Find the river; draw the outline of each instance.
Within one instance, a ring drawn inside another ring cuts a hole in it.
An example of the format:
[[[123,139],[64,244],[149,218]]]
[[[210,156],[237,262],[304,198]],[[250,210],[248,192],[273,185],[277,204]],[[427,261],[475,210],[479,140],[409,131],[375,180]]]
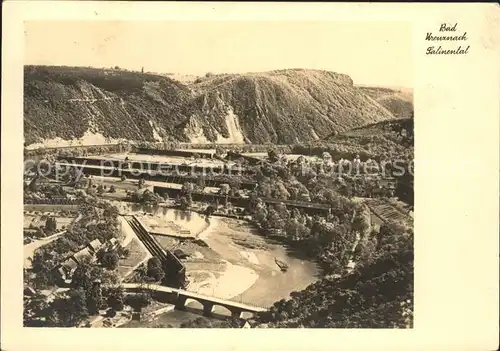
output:
[[[216,255],[230,266],[225,276],[219,277],[215,285],[200,293],[222,297],[250,304],[268,307],[278,300],[289,297],[291,292],[301,290],[318,279],[321,272],[315,263],[298,255],[283,244],[260,235],[252,225],[244,221],[219,217],[212,217],[209,224],[203,216],[195,212],[189,212],[159,207],[143,207],[136,205],[120,203],[121,211],[139,213],[144,212],[167,219],[196,233],[200,233],[199,238],[203,240]],[[132,321],[122,327],[144,327],[162,324],[177,327],[183,322],[197,318],[202,312],[197,303],[188,304],[188,311],[173,311],[162,314],[157,320],[150,322],[142,322]],[[198,263],[186,263],[187,271],[189,276],[190,269],[202,270],[206,269],[208,274],[214,275],[209,269],[210,264]],[[282,272],[275,262],[276,258],[287,263],[289,267],[286,272]],[[219,315],[227,315],[226,309],[215,307],[214,312]],[[205,254],[205,262],[207,259],[207,251],[199,250]]]

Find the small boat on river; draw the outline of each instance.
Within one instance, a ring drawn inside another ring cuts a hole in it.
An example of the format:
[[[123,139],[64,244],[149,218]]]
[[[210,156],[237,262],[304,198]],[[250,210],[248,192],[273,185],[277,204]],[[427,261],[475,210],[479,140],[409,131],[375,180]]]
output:
[[[278,266],[281,270],[282,272],[286,272],[288,268],[288,266],[285,262],[281,261],[276,258],[275,257],[275,261]]]

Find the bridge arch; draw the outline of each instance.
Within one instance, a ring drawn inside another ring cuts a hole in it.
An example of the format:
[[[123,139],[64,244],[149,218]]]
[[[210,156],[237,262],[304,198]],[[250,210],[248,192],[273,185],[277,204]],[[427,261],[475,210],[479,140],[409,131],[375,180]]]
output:
[[[244,319],[248,319],[256,317],[256,312],[248,311],[242,311],[241,315],[240,317]]]
[[[186,298],[184,305],[186,307],[192,308],[200,310],[203,310],[205,305],[204,304],[203,302],[197,299],[188,297],[189,298]]]
[[[214,303],[213,306],[214,306],[212,310],[214,314],[220,315],[224,316],[229,317],[234,313],[232,312],[237,310],[237,309],[227,306],[220,304]]]

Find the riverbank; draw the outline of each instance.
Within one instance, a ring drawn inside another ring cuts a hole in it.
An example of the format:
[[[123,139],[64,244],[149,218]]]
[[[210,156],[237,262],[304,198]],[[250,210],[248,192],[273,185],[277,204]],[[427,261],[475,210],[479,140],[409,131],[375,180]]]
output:
[[[251,287],[258,280],[258,275],[255,270],[242,264],[241,260],[236,259],[223,250],[218,250],[209,243],[212,237],[222,230],[224,224],[220,218],[212,217],[204,222],[204,229],[199,232],[196,241],[190,240],[184,240],[174,237],[166,237],[158,235],[152,235],[164,249],[173,251],[179,249],[187,256],[181,260],[186,267],[187,277],[190,282],[188,290],[202,294],[214,296],[225,299],[230,299],[240,294]],[[197,218],[197,214],[192,214],[191,221],[197,223],[201,217]]]
[[[204,294],[260,306],[268,307],[278,300],[289,297],[291,292],[301,290],[318,280],[321,273],[316,263],[298,255],[285,244],[260,234],[255,226],[243,220],[212,216],[206,221],[202,214],[171,209],[144,207],[135,211],[139,213],[149,212],[154,216],[165,216],[171,219],[177,224],[182,225],[191,230],[198,228],[201,220],[205,225],[204,229],[198,233],[198,240],[184,240],[168,237],[155,236],[161,246],[170,250],[180,249],[187,256],[181,260],[185,265],[190,284],[188,290]],[[199,317],[202,313],[202,307],[196,301],[187,304],[187,311],[170,311],[162,314],[154,321],[143,322],[133,321],[122,327],[147,327],[170,324],[177,327],[182,323]],[[282,272],[276,263],[276,259],[285,262],[289,267],[286,272]],[[214,314],[228,316],[228,311],[221,307],[215,307]],[[176,215],[173,211],[178,211]]]

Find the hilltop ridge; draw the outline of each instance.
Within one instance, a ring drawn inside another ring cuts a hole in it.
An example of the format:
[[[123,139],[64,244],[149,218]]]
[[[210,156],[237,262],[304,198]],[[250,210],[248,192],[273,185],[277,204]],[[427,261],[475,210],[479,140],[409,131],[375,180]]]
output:
[[[293,143],[319,140],[334,132],[342,132],[371,123],[395,118],[394,114],[361,88],[356,87],[348,75],[328,71],[304,69],[289,69],[241,74],[211,74],[182,82],[171,78],[171,74],[166,75],[84,67],[24,66],[24,123],[26,144],[73,141],[88,143],[93,141],[108,142],[119,140],[150,141],[173,141],[207,143]]]

